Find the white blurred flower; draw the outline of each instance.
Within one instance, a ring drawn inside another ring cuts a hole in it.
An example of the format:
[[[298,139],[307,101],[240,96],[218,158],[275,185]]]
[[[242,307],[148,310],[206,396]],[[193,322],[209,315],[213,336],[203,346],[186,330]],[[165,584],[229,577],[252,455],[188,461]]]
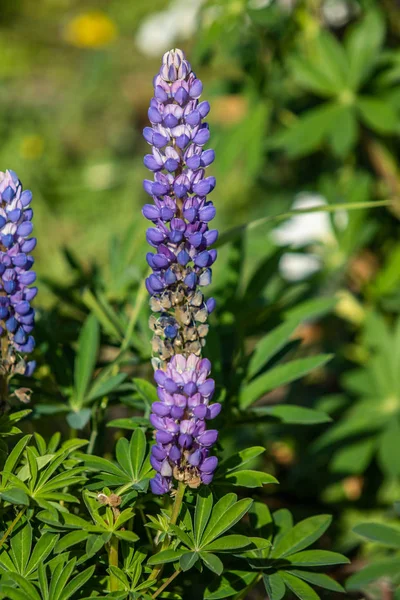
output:
[[[326,212],[314,212],[295,216],[273,230],[273,238],[278,245],[291,245],[295,247],[300,247],[315,242],[333,239],[333,233],[330,221],[329,216]],[[292,206],[292,210],[313,208],[327,205],[325,199],[320,195],[304,193],[299,195]]]
[[[275,243],[281,246],[290,246],[294,249],[315,244],[323,244],[330,247],[336,242],[330,218],[327,212],[320,211],[295,216],[273,230],[272,235]],[[280,261],[279,268],[282,276],[289,281],[300,281],[315,273],[322,268],[323,263],[320,257],[315,252],[303,253],[288,252],[283,255]],[[298,195],[292,206],[293,210],[313,208],[327,205],[326,201],[321,195],[307,193],[303,193]],[[334,216],[336,226],[343,230],[346,226],[348,221],[347,213],[343,211],[337,211]]]
[[[322,11],[324,19],[329,26],[334,27],[341,27],[347,23],[351,18],[353,14],[354,9],[347,0],[326,0],[322,6]]]
[[[312,254],[288,253],[283,255],[279,263],[279,270],[283,278],[287,281],[295,282],[300,281],[309,277],[320,270],[322,266],[322,263],[320,258]]]
[[[171,2],[166,10],[151,15],[143,21],[138,31],[136,38],[136,45],[143,54],[150,56],[157,56],[170,49],[178,39],[187,39],[191,37],[195,31],[199,10],[204,0],[175,0]]]

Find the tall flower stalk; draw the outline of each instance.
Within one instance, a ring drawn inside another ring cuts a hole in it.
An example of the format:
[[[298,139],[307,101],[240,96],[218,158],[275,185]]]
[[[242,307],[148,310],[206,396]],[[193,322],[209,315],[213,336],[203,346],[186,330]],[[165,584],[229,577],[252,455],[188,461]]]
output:
[[[210,483],[218,462],[216,457],[209,454],[219,434],[215,429],[207,429],[206,423],[218,415],[221,408],[219,403],[210,404],[215,388],[214,382],[209,376],[212,367],[209,361],[201,356],[208,330],[207,317],[215,308],[214,298],[205,299],[202,289],[211,282],[211,267],[217,256],[216,250],[211,248],[218,236],[217,229],[210,229],[209,224],[215,216],[215,207],[207,197],[216,185],[215,177],[206,176],[206,168],[215,160],[214,150],[204,148],[210,137],[208,124],[204,120],[210,109],[209,103],[200,99],[203,85],[193,72],[182,50],[174,49],[164,55],[160,71],[154,79],[154,93],[148,113],[151,126],[144,129],[144,136],[152,151],[144,157],[144,164],[153,174],[153,178],[144,181],[144,188],[154,202],[143,207],[143,215],[154,224],[147,229],[146,238],[155,251],[147,253],[147,261],[153,271],[146,281],[152,312],[150,327],[154,333],[152,341],[153,363],[159,401],[153,404],[150,420],[156,431],[151,457],[152,466],[158,472],[151,482],[152,493],[163,494],[173,489],[175,480],[193,488]]]

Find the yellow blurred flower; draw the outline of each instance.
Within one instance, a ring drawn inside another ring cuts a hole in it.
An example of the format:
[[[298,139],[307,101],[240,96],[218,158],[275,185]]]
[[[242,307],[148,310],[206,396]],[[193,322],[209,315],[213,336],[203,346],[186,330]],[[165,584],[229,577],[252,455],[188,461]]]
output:
[[[100,11],[90,11],[79,15],[72,19],[66,26],[64,36],[67,42],[74,46],[81,48],[101,48],[113,42],[117,36],[118,32],[116,25],[106,14]]]
[[[39,158],[42,156],[44,149],[44,142],[43,138],[39,135],[34,134],[32,135],[24,136],[21,142],[20,147],[20,154],[22,158],[29,160],[34,160]]]

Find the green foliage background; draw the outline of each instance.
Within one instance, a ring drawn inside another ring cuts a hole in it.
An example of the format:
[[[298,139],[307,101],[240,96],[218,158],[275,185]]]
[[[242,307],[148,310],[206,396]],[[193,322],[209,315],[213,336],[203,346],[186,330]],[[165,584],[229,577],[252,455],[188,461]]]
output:
[[[249,469],[221,469],[217,486],[252,487],[258,508],[268,505],[283,523],[288,508],[297,520],[325,513],[333,514],[333,524],[321,542],[324,550],[343,552],[353,564],[336,568],[335,577],[356,599],[360,589],[379,599],[383,593],[399,594],[400,540],[396,503],[400,494],[400,253],[399,230],[400,202],[399,144],[400,124],[400,5],[394,0],[306,0],[300,1],[210,0],[200,3],[193,32],[177,31],[172,44],[183,48],[204,85],[204,97],[211,101],[210,126],[217,158],[212,168],[219,184],[213,195],[221,237],[212,286],[218,305],[206,347],[224,406],[220,454],[226,458],[251,445],[262,450],[251,455]],[[141,158],[148,149],[141,135],[161,56],[137,44],[147,20],[161,11],[172,10],[179,21],[179,3],[133,1],[3,0],[0,13],[0,165],[15,170],[34,196],[35,232],[39,241],[35,256],[39,277],[37,370],[32,383],[31,413],[19,424],[24,433],[39,433],[47,440],[57,427],[64,437],[89,439],[89,451],[73,459],[95,473],[88,490],[132,486],[125,503],[136,499],[149,470],[145,462],[134,475],[122,466],[110,466],[116,440],[145,428],[154,391],[151,381],[148,311],[143,282],[146,273],[142,181],[146,174]],[[279,598],[282,591],[313,600],[314,596],[286,573],[278,583],[268,572],[248,598]],[[26,505],[36,501],[45,513],[49,497],[37,495],[34,481],[32,487],[9,494],[6,482],[1,491],[4,502]],[[38,449],[28,451],[26,462],[47,455],[51,452],[39,440]],[[42,515],[54,535],[59,535],[63,525]],[[181,564],[190,569],[193,553],[179,550]],[[135,556],[125,569],[138,570],[145,557]],[[337,597],[338,588],[329,584],[325,597]],[[91,544],[107,533],[92,530]],[[291,212],[313,208],[305,217]],[[298,262],[314,267],[306,274]],[[12,413],[25,408],[14,401]],[[53,439],[51,454],[59,447]]]

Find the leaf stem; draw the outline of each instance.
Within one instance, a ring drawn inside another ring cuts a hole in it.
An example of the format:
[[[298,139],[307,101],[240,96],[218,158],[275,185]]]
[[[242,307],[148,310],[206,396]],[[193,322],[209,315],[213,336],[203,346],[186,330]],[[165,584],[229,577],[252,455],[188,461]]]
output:
[[[27,508],[26,506],[21,509],[17,515],[4,534],[0,541],[0,549],[4,543],[12,532],[15,527],[25,512]]]
[[[180,574],[181,570],[179,569],[173,573],[156,591],[151,597],[153,599],[159,596],[170,583]]]
[[[238,596],[236,596],[235,600],[245,600],[248,596],[248,592],[261,580],[262,576],[262,574],[260,574],[256,576],[255,577],[251,583],[243,590],[242,591]]]
[[[353,210],[382,207],[385,206],[393,206],[393,199],[370,201],[361,202],[337,203],[328,205],[324,205],[308,208],[296,209],[275,215],[268,216],[260,218],[249,223],[237,226],[222,233],[214,247],[219,247],[224,244],[235,239],[244,233],[265,224],[272,223],[278,223],[295,216],[317,212],[335,212],[339,210]]]
[[[170,524],[175,525],[178,518],[184,496],[186,486],[183,482],[179,482],[177,492],[175,496],[174,502],[171,515]],[[153,568],[148,580],[157,579],[161,573],[164,565],[158,565]],[[162,551],[167,549],[169,545],[169,539],[167,534],[162,545],[161,550]]]
[[[113,534],[109,543],[108,550],[109,566],[118,567],[118,545],[119,541],[117,537]],[[118,591],[119,587],[119,581],[111,571],[110,576],[109,584],[111,592]]]
[[[172,511],[170,524],[175,525],[178,517],[184,496],[186,486],[184,483],[180,482],[179,481],[177,493],[175,497],[174,503]]]

